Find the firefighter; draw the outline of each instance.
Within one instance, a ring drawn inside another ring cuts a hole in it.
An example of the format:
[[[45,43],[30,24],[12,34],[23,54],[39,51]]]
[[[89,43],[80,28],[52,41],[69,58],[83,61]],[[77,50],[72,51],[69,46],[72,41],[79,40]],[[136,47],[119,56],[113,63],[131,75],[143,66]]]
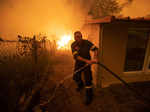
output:
[[[71,45],[72,53],[75,60],[75,63],[74,72],[87,64],[91,65],[92,64],[98,62],[98,48],[91,42],[87,40],[83,39],[82,38],[82,33],[80,31],[76,31],[75,33],[74,31],[74,40],[75,40]],[[87,66],[84,70],[76,73],[73,76],[73,80],[76,82],[77,86],[76,90],[79,91],[81,91],[85,86],[86,99],[85,104],[87,105],[91,103],[92,101],[93,96],[92,79],[92,75],[91,66]],[[92,60],[91,61],[90,50],[93,51],[94,51],[94,57],[96,57]],[[84,74],[84,81],[85,81],[84,83],[81,77],[81,73],[83,72]]]

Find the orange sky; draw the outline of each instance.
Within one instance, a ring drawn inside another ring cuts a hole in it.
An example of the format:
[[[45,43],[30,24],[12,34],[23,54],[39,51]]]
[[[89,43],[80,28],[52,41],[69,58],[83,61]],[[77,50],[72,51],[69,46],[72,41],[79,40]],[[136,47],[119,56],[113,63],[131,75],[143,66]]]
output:
[[[124,8],[123,12],[124,16],[137,17],[145,16],[150,14],[150,0],[133,0],[132,4],[129,6],[125,8]],[[120,0],[123,1],[125,0]]]
[[[85,10],[83,10],[79,2],[77,5],[77,2],[72,0],[72,3],[74,3],[74,5],[68,5],[69,2],[67,3],[63,1],[67,1],[65,0],[42,0],[42,3],[41,0],[0,0],[0,37],[2,37],[8,39],[16,39],[18,33],[19,34],[29,36],[40,33],[40,32],[45,34],[47,35],[56,34],[60,33],[60,34],[69,32],[69,30],[73,31],[79,29],[83,25],[84,21],[85,14]],[[150,10],[149,3],[150,5],[150,0],[133,0],[133,3],[127,7],[123,9],[123,15],[126,16],[134,17],[145,16],[149,14],[150,14]],[[122,3],[126,0],[118,0]],[[85,5],[89,3],[83,3]]]
[[[68,29],[71,30],[79,29],[83,23],[84,19],[83,21],[84,16],[82,13],[82,12],[78,6],[76,10],[73,8],[77,6],[75,4],[74,6],[66,5],[68,3],[64,2],[65,0],[55,0],[45,0],[41,2],[41,0],[15,0],[12,2],[11,3],[12,0],[6,0],[7,2],[3,3],[2,7],[0,11],[1,17],[0,26],[0,36],[7,38],[9,37],[13,38],[13,39],[17,37],[16,35],[19,34],[29,36],[40,33],[40,32],[45,34],[48,35],[52,34],[57,34],[59,35],[65,32],[66,33],[70,32],[68,30]]]

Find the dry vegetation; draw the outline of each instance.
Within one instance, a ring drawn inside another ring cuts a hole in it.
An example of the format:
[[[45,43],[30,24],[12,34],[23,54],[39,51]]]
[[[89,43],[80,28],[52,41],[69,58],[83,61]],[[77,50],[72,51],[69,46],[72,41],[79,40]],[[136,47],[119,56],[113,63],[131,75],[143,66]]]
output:
[[[47,49],[39,48],[37,51],[36,57],[35,54],[34,49],[31,50],[27,49],[30,44],[32,43],[28,43],[24,44],[20,42],[6,42],[1,42],[0,45],[0,81],[0,88],[1,92],[0,96],[1,104],[1,111],[11,112],[15,110],[18,105],[21,101],[19,100],[24,100],[23,103],[31,95],[33,90],[40,81],[47,78],[47,76],[51,74],[53,68],[52,67],[52,63],[50,51],[46,50]],[[21,97],[24,96],[24,98]],[[19,47],[18,44],[18,43],[19,43]]]
[[[56,51],[48,49],[44,49],[40,48],[37,53],[37,59],[35,59],[34,53],[28,51],[22,54],[25,49],[25,47],[21,50],[13,50],[16,52],[8,52],[7,46],[8,48],[12,48],[7,44],[4,46],[1,42],[0,46],[4,51],[0,50],[0,80],[0,86],[1,94],[0,92],[1,107],[1,111],[9,112],[26,111],[28,112],[31,111],[37,112],[46,110],[50,112],[93,112],[149,112],[149,104],[144,99],[136,98],[134,94],[125,87],[124,85],[120,84],[112,83],[116,80],[110,76],[103,76],[103,82],[104,88],[98,91],[98,88],[94,88],[94,99],[91,105],[87,106],[84,105],[85,95],[85,90],[78,94],[75,90],[76,86],[71,78],[65,81],[63,85],[59,87],[55,94],[55,97],[51,101],[47,103],[43,106],[40,106],[40,103],[47,102],[53,96],[56,85],[58,83],[66,76],[70,75],[73,70],[73,62],[72,57],[70,51],[66,52],[67,53],[61,52],[57,53]],[[148,75],[139,76],[129,76],[121,77],[124,79],[132,86],[142,93],[142,95],[148,98],[150,93],[149,89],[149,82],[144,82],[150,78]],[[142,80],[143,82],[137,82],[136,81]],[[135,81],[136,83],[130,83]]]

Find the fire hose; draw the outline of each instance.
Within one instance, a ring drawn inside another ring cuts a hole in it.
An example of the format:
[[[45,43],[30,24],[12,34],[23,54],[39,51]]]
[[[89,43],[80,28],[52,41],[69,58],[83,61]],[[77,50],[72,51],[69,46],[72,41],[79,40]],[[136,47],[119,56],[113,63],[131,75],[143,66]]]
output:
[[[108,68],[104,65],[102,63],[98,62],[99,63],[95,63],[102,67],[112,75],[123,83],[131,92],[135,94],[135,96],[137,99],[141,99],[143,102],[145,104],[149,106],[150,104],[150,99],[145,97],[142,95],[141,94],[139,91],[135,90],[135,88],[131,86],[125,81],[121,78],[115,73],[113,72]]]
[[[52,100],[55,96],[56,91],[60,88],[58,87],[61,87],[63,84],[65,80],[70,79],[73,75],[74,74],[75,74],[85,69],[87,67],[92,65],[88,64],[85,65],[77,70],[75,71],[73,71],[75,72],[65,77],[63,80],[59,81],[58,85],[57,83],[55,89],[53,93],[53,94],[50,99],[49,99],[45,102],[39,105],[42,106],[43,106],[51,102]]]
[[[112,75],[124,84],[130,91],[134,93],[136,98],[139,99],[140,99],[144,102],[143,103],[147,105],[148,104],[150,104],[150,99],[145,97],[140,94],[142,93],[140,93],[131,86],[125,81],[121,78],[115,73],[113,72],[108,68],[104,65],[102,63],[98,62],[99,63],[94,63],[92,64],[96,64],[102,67]],[[91,64],[86,64],[86,65],[80,68],[74,72],[74,73],[67,76],[57,84],[53,93],[53,94],[49,100],[48,100],[44,103],[40,104],[40,106],[43,106],[47,104],[52,101],[52,100],[55,96],[55,94],[58,89],[58,88],[62,86],[65,80],[70,79],[73,75],[74,74],[75,74],[83,70],[89,66],[93,65]]]

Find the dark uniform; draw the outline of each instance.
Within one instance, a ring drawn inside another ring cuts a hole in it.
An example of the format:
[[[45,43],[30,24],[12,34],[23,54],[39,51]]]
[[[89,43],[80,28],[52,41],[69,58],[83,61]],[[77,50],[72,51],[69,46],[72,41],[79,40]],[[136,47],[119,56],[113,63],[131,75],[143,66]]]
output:
[[[91,58],[90,54],[90,50],[92,50],[93,51],[98,49],[97,47],[93,45],[94,44],[90,42],[90,41],[82,39],[82,41],[80,43],[76,42],[76,41],[72,43],[71,47],[72,49],[72,53],[74,57],[75,61],[75,66],[74,71],[78,70],[79,69],[84,66],[85,66],[86,63],[82,61],[76,59],[77,56],[79,56],[86,59],[90,60]],[[82,88],[84,83],[83,82],[81,78],[81,73],[84,72],[85,86],[87,88],[91,88],[92,84],[92,75],[91,66],[88,66],[88,67],[84,69],[84,70],[73,75],[73,81],[74,79],[77,84],[79,88]]]

